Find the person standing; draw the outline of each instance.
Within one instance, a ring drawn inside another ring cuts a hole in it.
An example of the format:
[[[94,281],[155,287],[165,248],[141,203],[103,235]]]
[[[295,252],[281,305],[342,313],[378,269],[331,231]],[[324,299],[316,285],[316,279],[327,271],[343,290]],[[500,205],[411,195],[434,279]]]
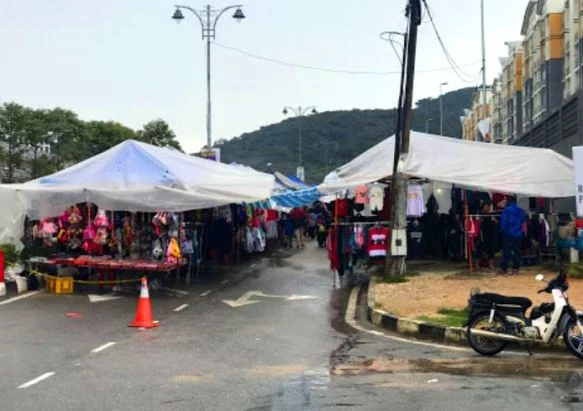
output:
[[[306,224],[307,218],[307,214],[303,207],[297,207],[291,210],[290,216],[293,222],[294,229],[294,233],[296,238],[297,245],[297,249],[304,248],[304,235]]]
[[[500,268],[502,273],[506,274],[509,267],[510,260],[512,260],[513,266],[512,274],[517,274],[519,270],[521,261],[520,250],[522,237],[523,233],[522,229],[523,225],[526,221],[526,212],[516,204],[515,198],[508,198],[508,203],[501,216],[500,223],[500,227],[503,239],[503,258]]]
[[[488,266],[490,270],[495,271],[494,259],[498,246],[498,225],[496,219],[491,215],[493,212],[493,205],[488,201],[482,205],[482,215],[480,233],[480,241],[482,250],[482,254],[488,261]]]

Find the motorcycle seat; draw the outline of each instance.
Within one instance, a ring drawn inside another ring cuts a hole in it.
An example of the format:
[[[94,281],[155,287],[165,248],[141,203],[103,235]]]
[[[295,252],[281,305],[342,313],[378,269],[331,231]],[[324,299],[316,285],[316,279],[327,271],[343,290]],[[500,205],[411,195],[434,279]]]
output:
[[[492,293],[484,293],[476,296],[478,299],[500,305],[514,305],[523,307],[525,309],[529,308],[532,304],[532,301],[530,299],[523,297],[516,297],[506,296],[498,294]]]

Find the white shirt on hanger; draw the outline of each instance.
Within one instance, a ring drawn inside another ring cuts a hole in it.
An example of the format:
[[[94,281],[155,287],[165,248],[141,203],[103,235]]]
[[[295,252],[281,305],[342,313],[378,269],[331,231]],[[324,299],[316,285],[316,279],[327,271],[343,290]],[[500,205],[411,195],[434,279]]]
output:
[[[372,211],[382,211],[384,204],[384,191],[387,185],[378,183],[374,183],[369,186],[369,206]]]
[[[417,184],[408,184],[407,209],[407,216],[414,217],[421,217],[425,213],[425,209],[424,198],[422,189],[421,185]]]

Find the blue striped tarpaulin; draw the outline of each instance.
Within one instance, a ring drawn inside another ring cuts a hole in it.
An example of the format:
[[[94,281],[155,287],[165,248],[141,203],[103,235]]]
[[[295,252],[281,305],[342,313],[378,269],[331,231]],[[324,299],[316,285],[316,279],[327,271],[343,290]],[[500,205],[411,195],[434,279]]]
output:
[[[271,200],[277,205],[284,207],[291,208],[309,205],[313,204],[315,201],[319,200],[322,195],[316,187],[312,187],[306,189],[295,191],[290,191],[285,193],[279,194],[272,196]]]

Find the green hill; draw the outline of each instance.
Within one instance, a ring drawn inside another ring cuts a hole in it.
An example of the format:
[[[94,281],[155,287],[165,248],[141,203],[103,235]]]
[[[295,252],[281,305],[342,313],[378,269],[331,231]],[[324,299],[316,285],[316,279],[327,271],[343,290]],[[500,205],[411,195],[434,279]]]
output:
[[[396,110],[362,110],[355,109],[347,111],[332,111],[319,113],[301,118],[288,118],[279,123],[261,127],[260,129],[229,140],[218,141],[216,146],[221,147],[222,161],[241,163],[263,171],[269,162],[273,163],[273,168],[286,174],[294,174],[298,163],[298,124],[302,122],[303,161],[308,182],[320,182],[327,172],[347,162],[394,132],[394,122]],[[444,135],[461,138],[461,126],[459,118],[463,114],[463,110],[469,106],[474,88],[464,88],[444,94]],[[426,121],[430,117],[429,132],[439,134],[439,99],[426,98],[418,101],[414,110],[413,130],[425,131]]]

